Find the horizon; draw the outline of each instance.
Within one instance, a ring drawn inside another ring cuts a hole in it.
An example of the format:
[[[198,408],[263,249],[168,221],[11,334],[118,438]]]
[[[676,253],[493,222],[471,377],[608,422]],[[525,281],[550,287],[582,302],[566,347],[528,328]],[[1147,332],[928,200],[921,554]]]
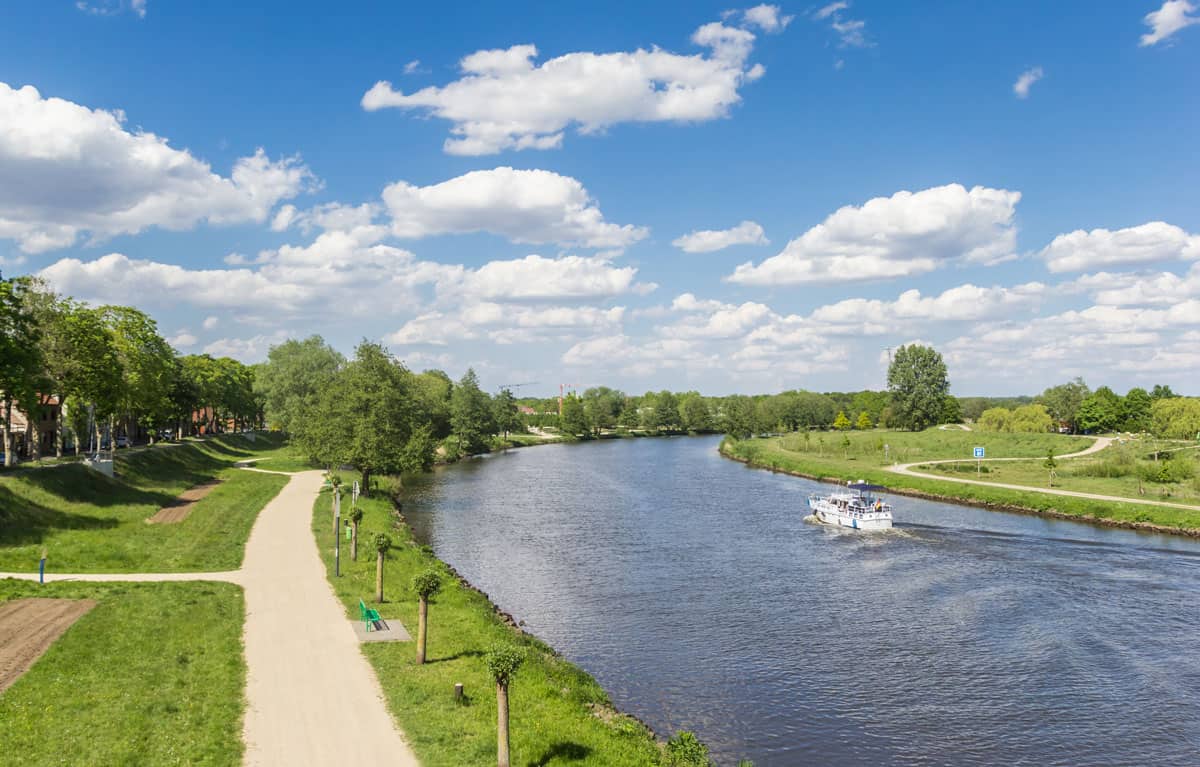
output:
[[[955,397],[1029,397],[1077,377],[1118,392],[1164,384],[1183,394],[1200,371],[1200,210],[1194,202],[1200,155],[1186,150],[1200,129],[1192,72],[1200,71],[1200,8],[1187,0],[1151,0],[1114,8],[1068,1],[1048,17],[1029,1],[987,8],[945,3],[916,12],[866,0],[815,5],[621,4],[562,7],[470,5],[450,15],[365,2],[336,15],[277,1],[251,10],[225,0],[188,10],[155,0],[84,0],[10,8],[0,50],[0,267],[6,276],[41,275],[63,295],[143,309],[177,350],[261,362],[272,344],[317,334],[349,357],[360,338],[382,342],[412,370],[443,369],[455,380],[473,366],[486,392],[514,382],[600,386],[636,393],[661,390],[735,393],[886,391],[887,349],[920,342],[943,353]],[[48,55],[47,38],[70,43]]]

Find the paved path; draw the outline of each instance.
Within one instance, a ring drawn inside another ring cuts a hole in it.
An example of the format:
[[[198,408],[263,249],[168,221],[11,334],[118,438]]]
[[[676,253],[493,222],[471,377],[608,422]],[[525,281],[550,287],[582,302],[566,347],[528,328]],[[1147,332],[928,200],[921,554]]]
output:
[[[247,613],[244,629],[248,702],[243,731],[246,765],[285,765],[289,767],[339,765],[383,765],[409,767],[419,764],[389,713],[375,674],[361,651],[353,627],[330,585],[311,532],[313,499],[323,483],[321,471],[294,474],[283,490],[261,510],[247,543],[243,569],[233,572],[145,574],[49,574],[46,581],[226,581],[244,587]],[[37,574],[0,572],[0,576],[36,580]]]
[[[975,480],[914,471],[911,467],[919,465],[926,466],[938,464],[972,463],[977,459],[941,459],[943,460],[922,461],[886,467],[888,471],[903,475],[949,482],[1015,490],[1112,502],[1121,502],[1184,509],[1194,511],[1200,511],[1200,506],[1147,499],[1105,495],[1058,489]],[[1074,453],[1057,456],[1059,460],[1081,457],[1098,452],[1108,447],[1114,438],[1100,437],[1087,449]],[[980,459],[986,462],[1026,461],[1035,459],[1028,457],[1023,458],[1004,458]]]

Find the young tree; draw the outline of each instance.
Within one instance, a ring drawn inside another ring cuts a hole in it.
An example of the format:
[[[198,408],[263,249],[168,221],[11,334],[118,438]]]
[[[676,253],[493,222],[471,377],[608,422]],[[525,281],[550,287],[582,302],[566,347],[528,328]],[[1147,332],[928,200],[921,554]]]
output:
[[[844,459],[848,459],[848,451],[851,446],[851,441],[847,433],[843,433],[843,437],[841,442],[842,448],[843,446]]]
[[[381,603],[384,601],[384,562],[386,554],[392,545],[392,541],[389,535],[381,533],[375,536],[373,543],[377,553],[376,582],[376,602]]]
[[[441,577],[437,571],[430,569],[415,576],[413,580],[413,587],[418,596],[419,603],[418,618],[418,630],[416,663],[419,665],[424,664],[426,657],[427,619],[428,601],[441,590]]]
[[[477,377],[473,369],[468,369],[451,394],[451,421],[453,432],[458,438],[462,449],[469,455],[484,452],[487,448],[487,437],[497,432],[490,399],[480,388]]]
[[[509,686],[512,678],[524,660],[524,654],[520,649],[510,646],[495,646],[484,658],[489,672],[496,684],[497,700],[497,749],[498,767],[510,767],[509,740]]]
[[[863,431],[871,429],[873,425],[870,417],[866,411],[862,411],[857,419],[856,428]]]
[[[835,430],[841,431],[845,431],[851,428],[851,423],[849,419],[843,411],[839,411],[834,421],[833,426]]]
[[[355,503],[350,512],[349,517],[351,524],[351,557],[352,561],[357,561],[358,541],[360,523],[363,517],[363,511]]]
[[[949,387],[946,366],[940,353],[930,347],[914,344],[902,346],[897,350],[888,371],[888,386],[895,417],[904,428],[915,431],[923,429],[938,422],[944,409]]]
[[[1048,487],[1053,487],[1053,480],[1055,476],[1055,470],[1057,466],[1057,462],[1055,459],[1053,448],[1048,451],[1047,457],[1043,463],[1043,466],[1047,469],[1049,474],[1048,481]]]

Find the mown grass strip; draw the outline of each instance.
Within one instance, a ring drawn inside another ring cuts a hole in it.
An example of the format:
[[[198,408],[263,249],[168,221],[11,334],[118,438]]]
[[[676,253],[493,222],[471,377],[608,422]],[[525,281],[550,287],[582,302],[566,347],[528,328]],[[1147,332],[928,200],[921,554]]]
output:
[[[844,457],[840,446],[841,435],[825,433],[825,456],[790,450],[783,446],[803,437],[795,435],[773,438],[723,441],[721,448],[723,454],[759,467],[819,479],[850,481],[861,479],[891,488],[911,491],[935,499],[965,502],[984,506],[1077,518],[1106,524],[1159,529],[1165,532],[1195,534],[1200,528],[1200,512],[1123,502],[1107,502],[1033,492],[955,483],[896,474],[879,466],[876,458],[856,460],[853,450],[849,451],[850,458]],[[934,444],[918,459],[935,460],[945,449]],[[914,435],[904,435],[905,443],[915,450],[923,447],[914,438],[932,434],[925,432]],[[866,432],[876,440],[894,440],[894,432]],[[815,437],[810,437],[809,444],[816,450]],[[1031,441],[1025,449],[1035,449]]]
[[[241,641],[244,606],[241,589],[228,584],[204,583],[119,584],[56,583],[44,585],[0,579],[0,601],[33,596],[96,600],[100,603],[76,623],[0,698],[0,763],[13,766],[59,764],[84,765],[238,765],[242,760],[241,721],[244,708],[245,669]]]
[[[47,552],[50,572],[175,572],[237,569],[242,561],[246,539],[259,511],[286,483],[286,477],[233,469],[233,463],[278,447],[278,440],[259,438],[253,441],[240,436],[202,442],[160,447],[118,457],[114,480],[75,464],[20,471],[0,476],[0,571],[36,572],[43,547]],[[217,477],[225,481],[194,507],[187,520],[171,525],[147,525],[144,521],[191,486]]]
[[[330,494],[324,490],[313,507],[313,530],[333,587],[346,608],[347,620],[359,619],[358,599],[378,608],[385,619],[398,617],[415,637],[417,626],[417,598],[412,586],[414,576],[431,568],[443,574],[443,590],[430,602],[428,660],[424,666],[415,665],[416,642],[363,644],[363,649],[382,684],[388,704],[425,767],[457,767],[496,764],[496,695],[482,656],[495,643],[519,644],[528,657],[511,686],[513,765],[593,765],[597,767],[657,765],[660,750],[647,729],[633,719],[615,713],[605,692],[592,677],[557,655],[545,643],[507,627],[484,596],[459,584],[428,549],[415,545],[408,527],[398,523],[391,501],[383,496],[359,500],[364,513],[360,535],[359,562],[350,561],[348,541],[342,540],[341,578],[333,577]],[[396,544],[385,561],[385,604],[373,604],[376,554],[369,541],[381,531],[391,535]],[[465,685],[467,703],[461,706],[453,701],[454,683]],[[349,497],[343,496],[343,519],[349,518]]]

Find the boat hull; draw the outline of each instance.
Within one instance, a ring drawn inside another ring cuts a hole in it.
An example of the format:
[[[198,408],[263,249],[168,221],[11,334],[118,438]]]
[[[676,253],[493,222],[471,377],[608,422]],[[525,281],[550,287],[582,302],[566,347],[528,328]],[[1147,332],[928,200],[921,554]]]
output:
[[[847,513],[820,501],[814,501],[810,499],[810,507],[816,520],[823,524],[865,531],[880,531],[892,528],[892,519],[890,511],[855,515]]]

